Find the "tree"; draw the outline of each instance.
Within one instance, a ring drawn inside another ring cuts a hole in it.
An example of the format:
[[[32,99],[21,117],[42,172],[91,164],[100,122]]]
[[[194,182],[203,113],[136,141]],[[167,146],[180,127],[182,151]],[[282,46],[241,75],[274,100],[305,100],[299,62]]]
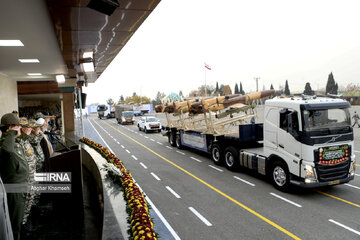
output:
[[[219,90],[220,95],[223,95],[223,90],[224,86],[225,85],[221,84]]]
[[[273,84],[271,84],[270,89],[270,90],[274,90]]]
[[[290,91],[288,83],[288,81],[287,79],[285,83],[285,88],[284,93],[287,97],[288,96],[290,95]]]
[[[306,95],[314,95],[314,92],[311,87],[309,82],[307,82],[305,86],[304,93]]]
[[[245,95],[245,91],[243,89],[241,81],[240,83],[240,88],[239,93],[243,95]]]
[[[182,91],[180,90],[179,93],[179,95],[182,99],[184,97]]]
[[[124,102],[125,99],[124,98],[122,94],[119,99],[119,100],[120,103]]]
[[[162,93],[158,91],[158,92],[155,98],[155,103],[157,104],[161,104],[161,100],[166,96],[165,93]]]
[[[206,90],[207,94],[205,95],[210,96],[214,91],[214,86],[210,85],[208,85],[206,86]],[[200,96],[204,96],[205,94],[205,85],[201,85],[198,89],[198,90],[200,94]]]
[[[239,94],[240,93],[239,90],[237,82],[235,85],[234,94]]]
[[[231,95],[232,93],[231,89],[229,85],[224,85],[226,86],[223,86],[222,90],[222,94],[223,96],[227,95]]]
[[[114,103],[113,99],[111,98],[110,98],[106,101],[108,105],[113,105]]]
[[[220,89],[219,88],[218,82],[216,82],[216,85],[215,92],[219,92]]]
[[[326,87],[326,94],[337,94],[338,89],[338,85],[337,82],[336,84],[332,73],[332,71],[329,75]]]
[[[136,92],[133,92],[133,96],[132,94],[133,97],[137,95]]]

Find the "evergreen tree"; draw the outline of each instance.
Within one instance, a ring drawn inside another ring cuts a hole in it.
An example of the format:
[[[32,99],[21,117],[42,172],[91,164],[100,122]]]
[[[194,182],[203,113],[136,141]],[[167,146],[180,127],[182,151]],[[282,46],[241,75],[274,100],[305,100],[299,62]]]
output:
[[[241,81],[240,83],[240,88],[239,93],[243,95],[245,95],[245,91],[243,89]]]
[[[183,94],[181,90],[179,92],[179,96],[182,97],[183,97]]]
[[[106,101],[108,105],[113,105],[114,103],[113,99],[111,98],[110,98]]]
[[[237,82],[235,85],[234,94],[239,94],[239,90]]]
[[[290,91],[288,83],[288,80],[286,80],[284,93],[287,97],[288,96],[290,95]]]
[[[314,92],[311,87],[309,82],[307,82],[305,86],[304,93],[306,95],[314,95]]]
[[[219,89],[220,95],[223,95],[223,90],[224,86],[225,85],[221,84]]]
[[[273,84],[271,84],[270,89],[270,90],[274,90]]]
[[[220,89],[219,88],[218,82],[216,82],[216,87],[215,92],[219,92]]]
[[[125,99],[124,98],[122,94],[119,99],[119,102],[124,102]]]
[[[336,84],[332,73],[332,71],[329,75],[326,87],[326,94],[337,94],[338,88],[337,82]]]

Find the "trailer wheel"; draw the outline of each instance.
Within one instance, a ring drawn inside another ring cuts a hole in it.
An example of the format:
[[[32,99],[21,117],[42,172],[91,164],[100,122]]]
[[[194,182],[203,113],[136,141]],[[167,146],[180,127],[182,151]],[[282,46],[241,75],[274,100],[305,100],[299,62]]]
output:
[[[224,152],[225,164],[228,169],[233,171],[237,169],[239,166],[238,152],[235,147],[231,146],[230,146],[226,148]]]
[[[219,144],[213,144],[211,150],[211,155],[213,162],[217,165],[222,165],[223,161],[223,157],[224,157],[222,148],[221,147]]]
[[[182,147],[180,134],[176,134],[175,141],[176,146],[178,149],[182,149],[184,147]]]
[[[176,134],[172,132],[170,132],[170,135],[169,133],[168,138],[170,145],[175,147],[176,145],[175,141],[176,142],[175,138],[176,136],[175,137]]]
[[[287,166],[282,161],[276,160],[272,165],[271,176],[272,182],[275,188],[281,191],[286,192],[289,190],[290,186],[290,175]]]

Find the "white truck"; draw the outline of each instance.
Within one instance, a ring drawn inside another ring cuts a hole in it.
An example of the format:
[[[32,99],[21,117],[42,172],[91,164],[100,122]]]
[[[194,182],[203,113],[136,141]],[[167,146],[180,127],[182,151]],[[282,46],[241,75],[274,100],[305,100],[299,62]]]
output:
[[[229,170],[234,170],[240,167],[248,168],[269,177],[276,188],[282,191],[287,191],[292,184],[298,186],[308,188],[334,185],[348,182],[354,179],[355,171],[354,137],[351,125],[349,111],[350,105],[347,101],[339,99],[311,97],[294,97],[292,98],[274,98],[265,102],[263,123],[242,124],[238,126],[239,130],[238,136],[216,136],[196,131],[166,127],[170,144],[179,148],[184,146],[210,153],[215,164],[224,164]]]
[[[101,104],[97,106],[98,118],[102,119],[103,118],[108,118],[106,119],[113,118],[115,117],[115,109],[110,105]]]

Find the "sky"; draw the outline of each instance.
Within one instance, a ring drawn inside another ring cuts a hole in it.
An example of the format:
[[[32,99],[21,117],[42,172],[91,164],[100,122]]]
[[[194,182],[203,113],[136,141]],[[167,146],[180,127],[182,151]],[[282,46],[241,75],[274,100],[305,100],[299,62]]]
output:
[[[158,91],[167,93],[183,91],[184,95],[204,84],[215,86],[216,82],[230,86],[233,90],[236,83],[241,83],[245,92],[251,92],[256,90],[255,76],[259,78],[259,90],[269,89],[271,84],[278,90],[288,79],[290,91],[295,92],[303,91],[306,83],[310,83],[313,90],[325,88],[328,76],[332,71],[337,85],[346,87],[350,83],[360,83],[360,0],[224,0],[220,1],[210,0],[162,0],[156,8],[139,28],[96,82],[83,90],[88,93],[87,103],[105,103],[108,98],[119,100],[120,96],[132,96],[133,92],[154,99]],[[204,66],[205,61],[212,69],[207,71]]]

